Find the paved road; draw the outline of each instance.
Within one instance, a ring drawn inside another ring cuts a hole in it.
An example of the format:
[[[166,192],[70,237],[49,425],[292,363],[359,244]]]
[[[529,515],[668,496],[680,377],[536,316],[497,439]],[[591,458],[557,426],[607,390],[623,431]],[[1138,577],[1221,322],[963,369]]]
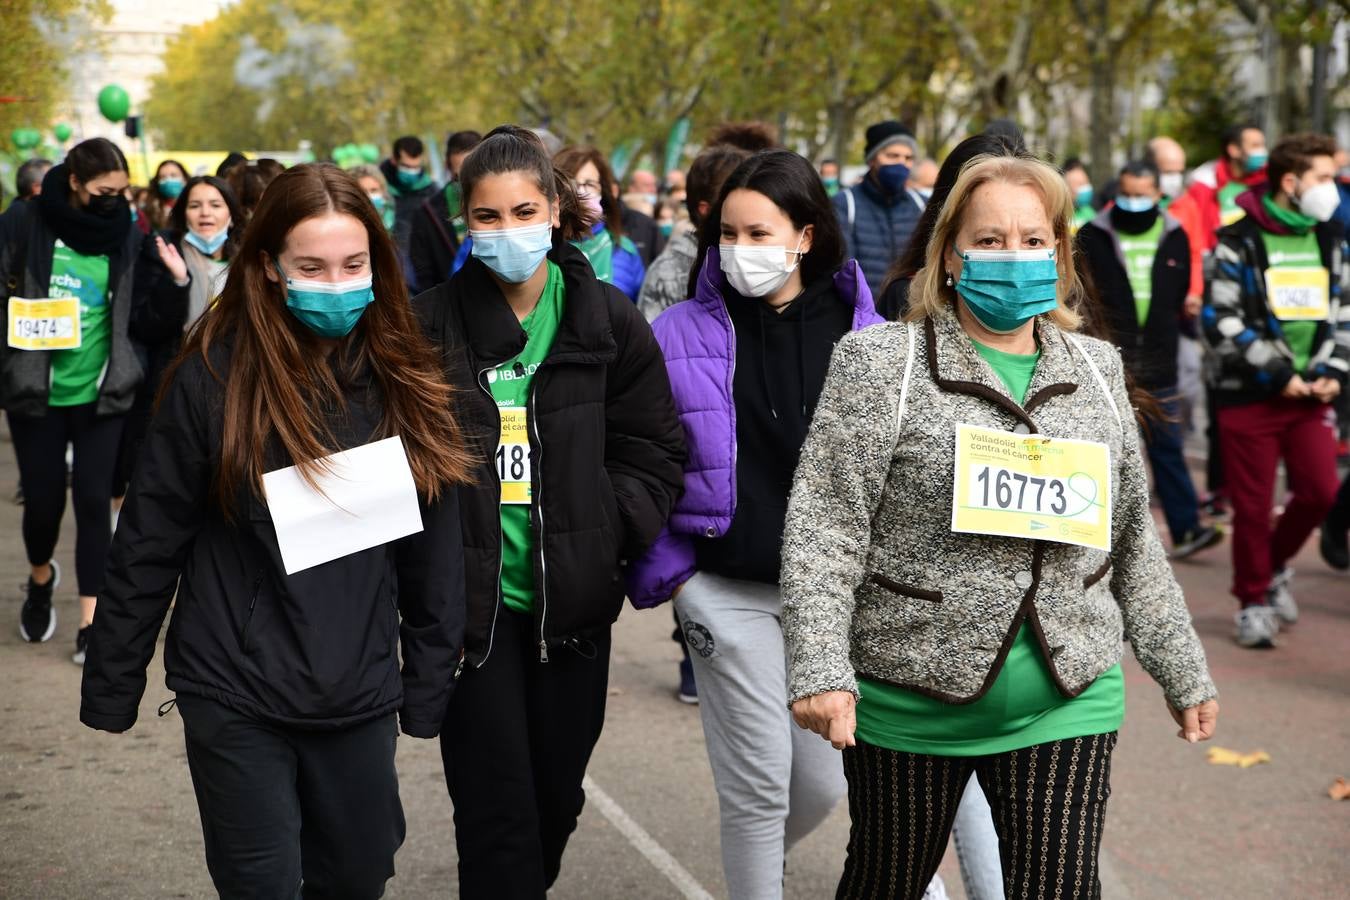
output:
[[[1296,588],[1305,616],[1278,651],[1240,651],[1229,639],[1232,609],[1225,593],[1229,570],[1226,547],[1179,569],[1223,697],[1219,745],[1238,750],[1266,749],[1273,763],[1245,770],[1206,765],[1204,750],[1176,740],[1158,691],[1132,660],[1126,660],[1128,712],[1113,770],[1113,794],[1103,862],[1107,898],[1329,898],[1350,896],[1350,802],[1331,802],[1325,790],[1336,775],[1350,776],[1350,579],[1330,571],[1309,551],[1299,561]],[[21,583],[26,574],[19,539],[19,508],[0,504],[0,879],[0,898],[166,898],[211,896],[177,714],[156,718],[155,708],[168,697],[157,655],[138,726],[123,736],[94,733],[76,721],[79,671],[68,659],[77,612],[71,590],[58,599],[60,622],[55,641],[39,646],[22,645],[17,635]],[[558,900],[627,900],[725,895],[719,866],[716,805],[696,710],[676,703],[672,696],[678,651],[669,640],[669,612],[625,613],[616,630],[608,720],[589,774],[595,786],[552,896]],[[435,743],[404,738],[399,747],[399,769],[409,832],[388,897],[407,898],[455,897],[452,821]],[[788,857],[787,897],[832,897],[849,825],[842,809]],[[0,445],[0,490],[7,495],[15,480],[11,450]],[[963,897],[950,853],[943,867],[953,897]],[[73,525],[68,521],[58,559],[69,564]]]

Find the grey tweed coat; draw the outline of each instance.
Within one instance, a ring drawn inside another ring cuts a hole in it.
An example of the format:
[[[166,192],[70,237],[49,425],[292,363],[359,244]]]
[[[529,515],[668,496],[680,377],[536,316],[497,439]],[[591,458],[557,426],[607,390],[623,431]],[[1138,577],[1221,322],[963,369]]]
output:
[[[974,702],[994,683],[1022,622],[1029,623],[1062,694],[1074,697],[1122,658],[1122,635],[1175,709],[1190,707],[1216,696],[1203,650],[1150,516],[1147,481],[1118,351],[1103,341],[1067,335],[1043,316],[1036,324],[1042,354],[1022,407],[975,350],[954,314],[949,311],[911,326],[893,322],[846,335],[837,346],[795,477],[784,535],[782,575],[783,627],[788,651],[790,701],[835,689],[857,693],[856,676],[886,682],[955,704]],[[950,531],[956,423],[1101,442],[1111,447],[1113,504],[1112,553],[1046,541],[955,533]],[[897,436],[896,419],[911,334],[915,351],[904,413]]]

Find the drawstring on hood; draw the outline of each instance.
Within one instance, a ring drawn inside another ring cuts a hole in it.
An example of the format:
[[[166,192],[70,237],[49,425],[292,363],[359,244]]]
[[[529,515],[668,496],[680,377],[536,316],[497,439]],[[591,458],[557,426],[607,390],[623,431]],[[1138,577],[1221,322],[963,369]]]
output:
[[[757,320],[760,349],[760,370],[763,389],[772,417],[778,419],[779,415],[768,371],[768,358],[765,323],[771,317],[785,315],[803,296],[804,292],[778,309],[771,308],[759,301],[747,298],[744,302],[760,304]],[[806,380],[806,316],[804,312],[797,317],[799,330],[798,351],[798,372],[800,392],[802,400],[800,411],[802,416],[809,416]]]

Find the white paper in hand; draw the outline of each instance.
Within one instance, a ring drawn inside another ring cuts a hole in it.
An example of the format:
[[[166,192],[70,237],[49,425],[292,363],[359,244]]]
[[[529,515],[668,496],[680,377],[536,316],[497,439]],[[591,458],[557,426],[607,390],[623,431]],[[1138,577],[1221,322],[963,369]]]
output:
[[[287,575],[422,531],[423,527],[415,484],[401,439],[396,436],[326,457],[330,470],[319,473],[317,480],[322,492],[316,492],[293,466],[264,474],[263,485],[270,514],[273,520]]]

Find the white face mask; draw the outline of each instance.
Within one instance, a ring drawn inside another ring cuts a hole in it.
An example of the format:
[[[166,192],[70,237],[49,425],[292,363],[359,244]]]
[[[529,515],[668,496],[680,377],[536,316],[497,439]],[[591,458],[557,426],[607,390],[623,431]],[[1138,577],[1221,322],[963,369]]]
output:
[[[743,296],[751,298],[762,298],[777,292],[787,281],[791,274],[799,265],[801,256],[800,249],[805,236],[803,231],[795,250],[791,251],[784,245],[739,245],[723,244],[719,246],[721,268],[731,286]],[[789,251],[795,260],[788,264]]]
[[[1162,173],[1159,178],[1159,188],[1164,196],[1175,199],[1181,195],[1184,189],[1184,177],[1182,172],[1169,172],[1167,173]]]
[[[1301,196],[1295,198],[1295,204],[1300,212],[1320,222],[1326,222],[1330,220],[1340,204],[1340,195],[1336,185],[1332,182],[1322,182],[1309,189],[1305,190]]]

